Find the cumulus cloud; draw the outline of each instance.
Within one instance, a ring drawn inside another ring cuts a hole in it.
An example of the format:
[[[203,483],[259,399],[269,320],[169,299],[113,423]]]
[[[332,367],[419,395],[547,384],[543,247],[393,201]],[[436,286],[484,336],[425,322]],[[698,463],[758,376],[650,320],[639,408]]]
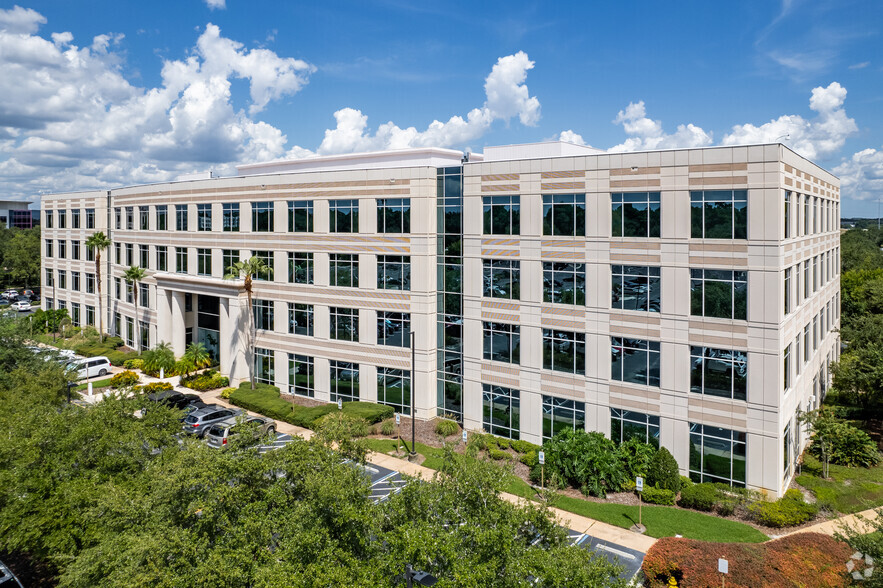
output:
[[[219,9],[223,10],[226,9],[226,0],[205,0],[208,7],[212,10]]]
[[[434,120],[424,131],[418,131],[415,127],[401,128],[391,121],[380,125],[372,135],[368,129],[367,116],[355,108],[344,108],[334,113],[336,128],[325,130],[325,136],[318,150],[319,154],[329,154],[417,147],[446,147],[466,143],[483,135],[497,119],[507,122],[516,116],[523,125],[534,126],[540,118],[540,103],[536,97],[531,97],[525,83],[528,70],[533,68],[534,64],[523,51],[498,59],[485,81],[486,101],[482,107],[473,109],[464,117],[455,115],[445,122]],[[303,148],[294,148],[303,154]]]
[[[833,170],[834,174],[841,178],[841,193],[847,197],[860,200],[878,200],[883,194],[883,150],[868,148],[853,154],[851,158],[844,161]]]
[[[817,116],[808,120],[799,115],[785,115],[759,126],[751,124],[737,125],[722,140],[722,145],[734,145],[782,141],[795,151],[810,159],[822,158],[833,154],[843,146],[847,138],[858,131],[855,121],[847,116],[843,106],[848,91],[837,82],[833,82],[826,87],[817,87],[813,89],[809,104],[811,110],[816,112]]]
[[[577,133],[572,130],[566,130],[558,134],[554,139],[561,141],[575,144],[580,145],[587,145],[587,144],[581,135]]]
[[[693,124],[679,125],[675,133],[669,134],[664,132],[661,122],[647,117],[644,102],[630,103],[625,110],[621,110],[612,123],[621,124],[629,137],[622,143],[610,148],[608,152],[620,152],[657,149],[689,148],[706,146],[712,144],[712,136],[700,127]]]
[[[230,170],[235,163],[272,159],[284,155],[286,139],[280,130],[253,117],[271,102],[301,91],[315,68],[304,61],[282,57],[266,49],[247,50],[242,44],[222,36],[220,29],[209,23],[187,58],[163,62],[161,84],[152,88],[136,88],[123,76],[123,60],[119,51],[124,35],[111,33],[95,36],[87,46],[78,47],[71,32],[56,32],[45,37],[35,34],[45,19],[35,11],[18,8],[0,11],[0,181],[15,186],[6,195],[26,198],[41,190],[57,191],[166,180],[183,173],[212,166]],[[235,78],[247,80],[249,96],[246,109],[234,109],[230,81]]]

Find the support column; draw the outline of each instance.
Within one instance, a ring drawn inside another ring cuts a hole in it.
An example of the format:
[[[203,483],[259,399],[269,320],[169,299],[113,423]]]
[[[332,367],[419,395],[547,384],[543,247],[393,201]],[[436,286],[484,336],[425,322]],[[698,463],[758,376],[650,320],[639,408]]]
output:
[[[244,321],[246,317],[242,314],[242,301],[238,298],[229,298],[221,297],[219,307],[219,328],[220,368],[221,372],[229,377],[232,385],[236,385],[240,382],[248,379],[249,375],[246,353],[244,348],[246,339],[244,331],[247,326]]]
[[[174,354],[178,357],[184,354],[186,349],[185,318],[185,296],[184,292],[178,291],[172,291],[171,296],[171,321],[170,325],[171,335],[171,343]]]
[[[163,288],[157,288],[156,295],[157,322],[156,337],[155,344],[162,342],[171,343],[172,339],[173,326],[172,319],[171,292]]]

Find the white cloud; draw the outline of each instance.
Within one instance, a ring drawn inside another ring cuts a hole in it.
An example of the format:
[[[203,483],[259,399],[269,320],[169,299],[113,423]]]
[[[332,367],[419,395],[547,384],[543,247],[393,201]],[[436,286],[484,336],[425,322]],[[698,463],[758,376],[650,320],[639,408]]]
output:
[[[844,160],[841,164],[834,168],[833,173],[841,178],[841,194],[846,198],[861,200],[879,200],[883,194],[883,149],[879,150],[868,148],[856,153],[848,160]]]
[[[534,64],[523,51],[498,59],[485,81],[486,101],[482,107],[473,109],[465,116],[453,116],[446,122],[435,120],[422,132],[413,127],[402,129],[391,121],[379,126],[373,135],[368,132],[367,116],[357,109],[345,108],[334,113],[336,128],[325,130],[325,136],[318,150],[319,154],[329,154],[429,146],[446,147],[466,143],[483,135],[495,120],[508,121],[516,115],[522,124],[531,126],[536,124],[540,116],[540,103],[536,97],[531,97],[525,82],[528,70],[533,68]],[[303,153],[303,148],[295,148]]]
[[[800,154],[810,159],[816,159],[831,155],[844,145],[846,138],[858,131],[855,121],[847,116],[843,106],[847,92],[838,82],[833,82],[826,87],[817,87],[813,89],[809,107],[818,114],[815,118],[808,120],[798,115],[785,115],[759,126],[748,124],[734,126],[731,133],[723,137],[722,144],[727,145],[762,143],[781,141]]]
[[[207,5],[211,10],[220,9],[226,9],[226,0],[205,0]]]
[[[866,61],[858,63],[848,66],[848,69],[853,70],[861,69],[865,68],[870,65],[870,61]]]
[[[660,121],[647,118],[644,101],[636,103],[630,103],[625,110],[620,111],[614,120],[614,124],[622,124],[625,131],[630,137],[620,144],[610,148],[608,152],[621,152],[656,149],[689,148],[706,146],[712,144],[712,136],[701,128],[693,124],[679,125],[674,134],[666,134]]]
[[[70,32],[53,33],[46,38],[32,34],[45,19],[36,12],[15,8],[0,13],[0,82],[0,181],[8,186],[5,197],[31,197],[40,190],[61,191],[165,180],[184,172],[213,167],[232,171],[232,164],[277,158],[285,153],[286,138],[278,128],[252,118],[272,101],[295,94],[307,84],[314,67],[304,61],[282,57],[267,49],[245,49],[242,44],[223,37],[218,28],[210,23],[199,37],[190,57],[163,62],[161,84],[152,88],[133,87],[122,74],[123,60],[118,50],[125,37],[108,33],[94,37],[88,47],[77,47]],[[245,111],[234,108],[231,93],[232,78],[246,79],[250,90]]]
[[[575,144],[580,145],[587,145],[587,144],[581,135],[577,133],[572,130],[562,131],[555,139],[561,141]]]

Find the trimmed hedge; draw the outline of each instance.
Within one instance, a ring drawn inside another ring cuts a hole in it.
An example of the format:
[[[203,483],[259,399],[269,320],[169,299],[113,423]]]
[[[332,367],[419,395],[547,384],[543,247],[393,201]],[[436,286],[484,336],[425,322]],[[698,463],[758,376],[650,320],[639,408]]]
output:
[[[762,525],[778,528],[797,525],[811,520],[818,513],[818,507],[814,504],[807,503],[799,489],[788,489],[783,497],[774,502],[760,501],[749,506],[749,511]]]
[[[721,498],[721,492],[710,483],[702,483],[687,486],[682,489],[680,497],[677,502],[679,506],[704,511],[712,511],[717,501]]]
[[[249,382],[244,382],[228,397],[231,403],[241,407],[264,415],[277,420],[292,422],[292,404],[281,398],[278,388],[265,384],[257,383],[253,391]]]
[[[646,486],[641,493],[641,499],[645,502],[658,505],[673,506],[675,503],[675,493],[669,489],[656,488],[652,486]]]
[[[438,420],[435,426],[435,433],[445,438],[458,433],[459,429],[459,425],[455,421],[443,418]]]
[[[721,575],[718,571],[718,557],[729,560],[729,572],[725,581],[728,588],[752,588],[760,586],[815,586],[836,587],[847,586],[851,583],[846,574],[846,564],[853,550],[846,544],[826,535],[817,533],[796,533],[777,540],[761,543],[708,543],[691,539],[666,537],[658,540],[649,550],[643,560],[642,569],[646,578],[645,586],[656,588],[668,587],[668,578],[673,577],[683,586],[721,586]]]
[[[140,379],[136,373],[132,371],[124,371],[113,376],[110,380],[110,386],[113,388],[122,388],[136,385]]]
[[[142,386],[136,386],[136,390],[143,393],[148,394],[154,393],[162,391],[172,390],[173,388],[172,384],[165,382],[153,382]]]
[[[204,391],[227,387],[229,384],[229,378],[223,376],[214,370],[208,370],[198,374],[194,374],[190,376],[182,377],[180,381],[182,386],[198,391]]]

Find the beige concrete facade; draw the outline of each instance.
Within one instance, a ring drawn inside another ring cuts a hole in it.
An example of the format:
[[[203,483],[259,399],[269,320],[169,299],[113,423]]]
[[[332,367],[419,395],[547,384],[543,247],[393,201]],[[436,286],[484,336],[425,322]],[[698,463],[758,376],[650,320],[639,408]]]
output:
[[[358,363],[360,399],[377,401],[377,368],[412,369],[410,349],[377,344],[377,312],[407,312],[416,338],[414,386],[417,416],[427,418],[437,414],[438,289],[438,168],[462,167],[463,421],[468,429],[481,429],[486,423],[483,383],[519,391],[520,438],[542,442],[544,397],[571,399],[584,405],[586,428],[611,435],[611,407],[659,417],[659,441],[674,454],[686,476],[690,470],[690,429],[697,423],[746,434],[746,485],[779,495],[789,483],[794,457],[807,442],[795,420],[797,413],[817,405],[829,381],[827,363],[837,359],[839,315],[839,179],[779,144],[616,154],[569,147],[565,151],[523,146],[490,149],[464,163],[456,151],[432,150],[370,157],[370,165],[356,157],[242,167],[245,175],[43,197],[43,216],[52,211],[56,223],[44,229],[43,270],[56,278],[56,292],[44,281],[45,302],[97,306],[97,295],[71,289],[71,272],[95,273],[83,249],[79,260],[59,258],[58,241],[84,241],[94,230],[104,230],[115,243],[104,254],[105,328],[113,333],[119,315],[121,335],[137,348],[140,321],[147,324],[149,347],[164,340],[182,354],[188,328],[195,328],[198,295],[219,298],[220,370],[238,381],[249,376],[246,348],[247,301],[241,280],[224,280],[224,250],[238,250],[243,260],[258,251],[271,251],[275,273],[270,280],[254,282],[254,299],[270,301],[275,318],[272,330],[257,330],[256,347],[270,351],[275,363],[274,383],[289,391],[289,353],[314,358],[315,399],[330,401],[331,361]],[[747,190],[747,238],[711,239],[691,238],[691,193],[703,190]],[[712,318],[691,314],[691,268],[747,272],[747,320]],[[747,353],[747,398],[735,400],[691,392],[691,345]],[[611,193],[659,192],[661,217],[659,238],[612,237]],[[656,313],[611,308],[613,265],[660,268],[661,304]],[[640,385],[611,379],[611,336],[659,343],[659,386]],[[585,305],[543,303],[543,261],[585,263]],[[584,194],[586,214],[585,237],[543,235],[543,195]],[[543,329],[556,329],[585,335],[585,374],[543,369]],[[482,206],[485,196],[519,196],[521,219],[517,235],[484,235]],[[483,297],[483,262],[495,259],[516,260],[521,268],[519,300]],[[488,321],[519,326],[520,358],[517,364],[484,359],[483,324]],[[141,246],[148,248],[147,306],[136,308],[114,286],[128,265],[139,265]],[[411,230],[405,234],[377,233],[377,199],[409,199]],[[410,292],[377,288],[378,255],[410,256]],[[330,286],[330,255],[358,255],[359,288]],[[358,342],[330,338],[331,307],[356,309],[360,321]],[[359,232],[330,232],[331,202],[358,200]],[[288,253],[313,253],[313,284],[289,283]],[[313,336],[289,333],[288,303],[313,305]],[[313,204],[313,232],[289,232],[288,202],[308,202]],[[95,208],[95,229],[57,228],[59,210]],[[252,203],[272,202],[273,231],[252,232]],[[223,230],[223,204],[239,204],[239,232]],[[198,249],[211,251],[211,275],[198,275]],[[197,206],[209,204],[212,230],[199,230]],[[176,204],[187,206],[187,230],[176,230]],[[187,249],[187,271],[176,271],[176,248]],[[156,206],[167,206],[167,229],[157,229]],[[166,247],[167,267],[158,269],[157,250]],[[146,207],[147,229],[140,229],[139,207]],[[788,234],[785,221],[785,195],[790,194]],[[58,271],[67,272],[65,289],[58,288]],[[790,270],[787,308],[784,276]],[[132,229],[127,226],[127,208],[133,211]],[[790,345],[787,376],[784,354]]]

